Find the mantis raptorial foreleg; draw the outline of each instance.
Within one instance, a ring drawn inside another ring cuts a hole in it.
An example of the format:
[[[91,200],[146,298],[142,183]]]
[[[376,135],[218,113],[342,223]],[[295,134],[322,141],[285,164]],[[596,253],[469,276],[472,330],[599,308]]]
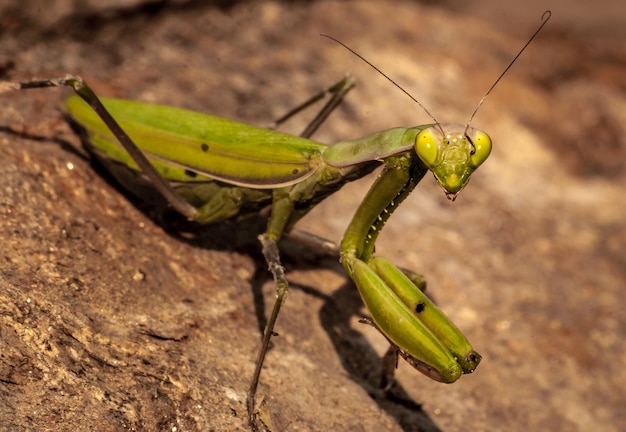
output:
[[[409,155],[387,159],[385,168],[356,212],[344,236],[341,247],[341,258],[345,268],[356,284],[363,300],[373,315],[378,317],[376,326],[406,360],[429,377],[442,382],[453,382],[463,373],[474,372],[481,358],[458,329],[416,286],[402,271],[385,259],[373,257],[374,245],[379,233],[390,216],[397,207],[411,192],[427,171],[425,167],[411,164]],[[421,345],[429,344],[430,358],[415,359],[409,354],[414,348],[409,348],[416,339]],[[406,327],[409,321],[407,317],[418,317],[411,321],[413,328],[409,332]],[[407,337],[408,333],[421,334],[420,338]],[[406,307],[401,314],[397,304],[402,304]],[[387,310],[395,310],[393,315],[388,314]],[[440,365],[437,369],[431,365]],[[404,328],[398,333],[397,328]]]

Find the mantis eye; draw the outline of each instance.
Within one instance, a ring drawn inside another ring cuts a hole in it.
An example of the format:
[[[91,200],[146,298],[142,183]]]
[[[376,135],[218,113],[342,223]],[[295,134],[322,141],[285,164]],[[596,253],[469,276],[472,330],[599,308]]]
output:
[[[415,149],[417,154],[427,167],[431,167],[434,165],[438,157],[439,149],[439,145],[442,139],[441,135],[435,128],[428,128],[419,133],[416,138]]]
[[[470,156],[470,161],[474,169],[483,163],[488,157],[491,151],[492,145],[491,139],[487,134],[483,132],[478,130],[474,130],[471,137],[469,137],[474,147],[474,152]]]

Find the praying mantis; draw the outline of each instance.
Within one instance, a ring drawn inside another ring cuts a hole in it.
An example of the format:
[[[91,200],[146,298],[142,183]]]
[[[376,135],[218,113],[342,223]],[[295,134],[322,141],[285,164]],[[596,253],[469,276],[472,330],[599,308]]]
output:
[[[479,102],[465,125],[440,124],[416,99],[409,95],[432,118],[432,123],[410,128],[395,128],[329,146],[308,139],[355,83],[346,78],[330,88],[332,99],[299,138],[290,135],[208,115],[165,106],[98,97],[80,77],[70,76],[52,79],[0,83],[0,91],[65,86],[71,87],[76,94],[68,99],[64,108],[71,120],[84,129],[87,136],[87,147],[124,186],[133,188],[127,181],[148,182],[161,193],[174,209],[192,221],[207,224],[233,219],[271,207],[266,232],[259,236],[265,258],[276,285],[277,296],[265,331],[248,392],[247,408],[251,427],[259,428],[255,398],[263,364],[280,310],[288,293],[288,282],[281,264],[278,241],[293,230],[297,222],[320,202],[348,182],[360,179],[382,165],[382,171],[359,206],[346,230],[338,250],[343,267],[354,282],[372,318],[366,320],[390,342],[392,355],[403,358],[416,369],[433,380],[450,383],[475,370],[482,359],[464,335],[423,292],[414,274],[400,269],[384,258],[373,255],[376,239],[392,213],[430,170],[451,201],[466,186],[472,174],[489,156],[493,142],[487,134],[470,126],[480,106],[498,82],[550,18],[550,12],[545,12],[540,26]]]

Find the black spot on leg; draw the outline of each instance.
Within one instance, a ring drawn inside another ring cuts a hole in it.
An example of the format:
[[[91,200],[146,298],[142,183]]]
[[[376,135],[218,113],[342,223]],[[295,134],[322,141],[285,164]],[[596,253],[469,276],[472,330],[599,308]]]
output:
[[[201,150],[206,153],[206,152],[210,151],[208,150],[210,149],[208,144],[204,143],[202,143],[201,146]]]
[[[423,312],[426,306],[425,303],[419,302],[421,303],[417,303],[415,307],[415,312],[419,314],[419,313]]]
[[[189,170],[185,170],[185,175],[190,178],[196,178],[198,174],[194,172]]]

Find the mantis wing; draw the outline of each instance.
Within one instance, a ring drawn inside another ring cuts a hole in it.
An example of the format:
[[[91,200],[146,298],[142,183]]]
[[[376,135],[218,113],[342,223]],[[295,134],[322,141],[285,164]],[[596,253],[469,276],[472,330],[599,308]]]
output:
[[[238,186],[257,188],[277,188],[297,183],[313,174],[323,163],[321,154],[328,146],[310,140],[196,112],[166,106],[115,99],[103,98],[102,102],[111,114],[134,141],[146,154],[165,178],[171,181],[206,181],[207,177]],[[86,129],[92,144],[100,153],[136,169],[136,165],[109,130],[91,108],[76,95],[68,99],[65,106],[71,117],[79,124]]]

